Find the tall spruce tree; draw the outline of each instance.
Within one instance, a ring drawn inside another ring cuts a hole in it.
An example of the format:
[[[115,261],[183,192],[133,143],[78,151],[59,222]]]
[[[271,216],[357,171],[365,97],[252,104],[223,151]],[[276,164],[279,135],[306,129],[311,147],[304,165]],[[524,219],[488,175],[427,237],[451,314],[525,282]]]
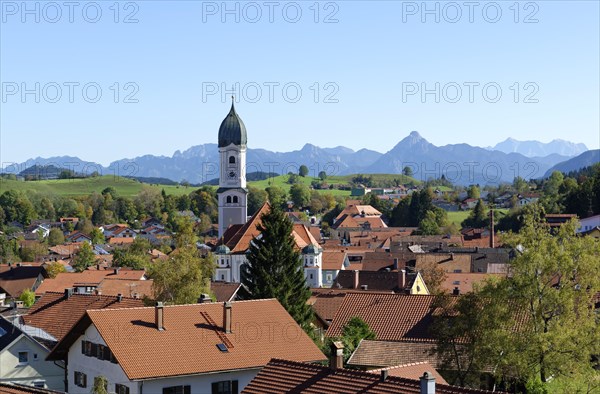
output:
[[[276,298],[302,328],[307,329],[312,317],[312,311],[307,302],[311,294],[305,280],[299,251],[295,247],[295,243],[292,235],[293,224],[281,209],[277,207],[272,207],[261,218],[262,223],[257,226],[261,236],[253,240],[249,249],[248,262],[241,267],[241,276],[242,286],[238,295],[241,299],[253,299]]]

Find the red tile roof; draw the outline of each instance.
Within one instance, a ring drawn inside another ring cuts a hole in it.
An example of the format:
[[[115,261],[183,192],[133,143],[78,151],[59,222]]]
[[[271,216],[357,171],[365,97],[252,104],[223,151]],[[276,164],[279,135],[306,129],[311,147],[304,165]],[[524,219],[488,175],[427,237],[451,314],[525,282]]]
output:
[[[431,340],[429,329],[431,322],[430,308],[435,296],[422,295],[378,294],[366,293],[351,293],[347,294],[327,331],[326,335],[330,337],[340,336],[344,326],[350,318],[357,316],[363,319],[376,334],[376,339],[381,340],[397,341],[410,338],[414,339]]]
[[[348,365],[364,367],[387,367],[402,364],[421,362],[427,362],[435,368],[441,368],[443,363],[434,352],[436,346],[436,342],[426,342],[419,340],[413,341],[409,340],[397,341],[362,340],[348,361]]]
[[[91,310],[80,321],[69,336],[59,343],[48,357],[49,360],[61,358],[90,324],[94,325],[130,380],[197,374],[231,370],[261,368],[273,357],[288,357],[298,361],[321,361],[326,358],[314,343],[275,299],[232,302],[232,332],[227,334],[222,329],[224,306],[219,303],[212,303],[168,306],[164,306],[164,330],[160,331],[155,326],[155,307],[142,308]],[[220,351],[217,345],[229,342],[228,351]]]
[[[114,270],[88,270],[78,273],[73,272],[69,273],[60,273],[53,279],[47,279],[40,285],[36,291],[36,295],[41,295],[48,291],[59,292],[63,293],[66,288],[71,288],[77,285],[98,286],[103,279],[107,277],[127,279],[140,279],[145,275],[145,271],[139,270],[120,269],[115,275]]]
[[[487,273],[445,273],[445,278],[440,287],[447,293],[452,293],[457,287],[461,295],[473,291],[473,285],[479,283],[483,284],[485,280],[495,277],[499,278],[507,275]]]
[[[346,258],[346,253],[342,251],[332,251],[322,251],[322,270],[342,270],[344,261]]]
[[[58,340],[61,340],[71,329],[78,320],[90,309],[143,307],[143,300],[123,297],[121,301],[118,301],[117,297],[101,295],[94,295],[74,294],[69,297],[65,297],[64,292],[47,292],[32,306],[27,314],[23,316],[25,324],[42,329],[52,335]]]
[[[23,291],[27,289],[32,290],[41,274],[43,277],[47,275],[44,267],[38,265],[34,266],[13,266],[9,267],[6,265],[0,266],[0,292],[4,292],[10,297],[19,297]]]
[[[429,372],[436,380],[436,384],[448,384],[446,380],[440,375],[430,363],[426,361],[416,362],[395,366],[378,369],[370,370],[368,372],[380,375],[382,371],[387,369],[389,376],[393,376],[418,380],[425,372]]]
[[[383,381],[379,375],[362,371],[343,369],[332,370],[327,366],[297,362],[279,359],[273,359],[259,373],[241,393],[248,394],[308,393],[323,394],[354,394],[358,393],[383,394],[420,394],[420,380],[389,376]],[[466,394],[487,393],[487,391],[477,390],[436,383],[436,394]]]
[[[210,287],[216,298],[217,302],[225,302],[232,301],[235,297],[241,285],[240,283],[216,282],[211,282]]]
[[[152,299],[153,297],[153,289],[152,291],[153,280],[123,279],[125,278],[113,278],[109,277],[102,280],[95,290],[97,294],[115,296],[121,294],[122,296],[134,298],[142,298],[146,296]]]

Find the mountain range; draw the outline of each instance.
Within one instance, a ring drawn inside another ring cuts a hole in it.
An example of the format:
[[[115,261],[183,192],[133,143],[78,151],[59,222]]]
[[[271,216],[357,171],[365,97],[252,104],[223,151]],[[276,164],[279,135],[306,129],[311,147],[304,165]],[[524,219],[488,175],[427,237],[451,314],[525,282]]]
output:
[[[310,175],[315,176],[322,170],[331,175],[342,175],[360,173],[401,173],[405,167],[410,167],[416,179],[423,180],[444,176],[454,183],[465,185],[476,183],[483,184],[503,182],[510,182],[518,175],[526,179],[542,177],[550,168],[573,157],[577,149],[585,149],[585,145],[557,140],[547,144],[538,143],[543,149],[526,149],[530,156],[522,153],[502,150],[523,149],[523,146],[538,146],[528,141],[521,142],[510,139],[499,144],[501,150],[472,146],[465,143],[436,146],[425,139],[417,132],[413,131],[399,142],[389,152],[381,153],[366,149],[356,151],[342,146],[331,148],[321,148],[312,144],[305,144],[302,149],[289,152],[279,152],[248,148],[247,155],[247,172],[270,172],[281,174],[296,172],[298,167],[303,164],[308,166]],[[71,169],[78,173],[90,173],[97,171],[102,174],[136,177],[167,178],[177,181],[187,180],[192,183],[201,183],[218,177],[218,144],[208,143],[195,146],[183,151],[176,151],[171,157],[148,155],[114,161],[107,167],[70,156],[30,159],[23,163],[5,167],[3,172],[18,173],[34,165],[53,165],[57,167]],[[513,142],[514,149],[508,146],[507,141]],[[532,154],[547,153],[537,156]]]
[[[519,153],[528,157],[541,157],[553,154],[558,154],[562,156],[576,156],[588,150],[585,144],[581,143],[575,143],[559,139],[552,140],[551,142],[545,143],[530,140],[526,141],[519,141],[512,138],[507,138],[506,140],[497,144],[493,147],[488,147],[489,150],[497,150],[506,153]]]

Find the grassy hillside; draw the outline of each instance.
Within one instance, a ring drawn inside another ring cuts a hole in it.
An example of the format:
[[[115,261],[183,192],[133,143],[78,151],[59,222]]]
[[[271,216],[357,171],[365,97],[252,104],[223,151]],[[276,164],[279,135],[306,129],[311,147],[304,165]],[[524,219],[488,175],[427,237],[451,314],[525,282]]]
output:
[[[16,190],[25,191],[29,190],[41,193],[65,196],[74,196],[87,195],[93,192],[99,193],[107,187],[114,187],[120,196],[133,196],[137,194],[145,187],[155,188],[160,191],[164,189],[167,194],[178,195],[190,193],[197,188],[168,185],[148,184],[134,180],[110,175],[92,178],[31,181],[24,181],[8,180],[0,178],[0,193],[10,190]],[[283,175],[260,181],[248,182],[249,186],[264,189],[272,185],[277,186],[289,191],[291,185],[287,183],[288,175]],[[374,182],[382,182],[398,180],[402,183],[414,182],[419,183],[412,178],[397,174],[375,174],[371,176]],[[353,175],[333,176],[327,178],[326,182],[330,185],[347,185],[351,182]],[[319,192],[330,193],[336,196],[350,196],[350,190],[326,189]],[[313,180],[319,179],[311,177],[298,177],[299,181],[309,186]]]
[[[8,190],[35,191],[44,194],[51,194],[65,196],[74,196],[87,195],[93,192],[99,193],[107,187],[111,186],[115,188],[120,196],[133,196],[137,194],[145,187],[150,187],[159,190],[164,189],[166,193],[178,195],[190,193],[193,189],[175,186],[157,185],[144,184],[137,181],[125,178],[107,175],[93,178],[31,181],[20,181],[0,179],[0,194]]]

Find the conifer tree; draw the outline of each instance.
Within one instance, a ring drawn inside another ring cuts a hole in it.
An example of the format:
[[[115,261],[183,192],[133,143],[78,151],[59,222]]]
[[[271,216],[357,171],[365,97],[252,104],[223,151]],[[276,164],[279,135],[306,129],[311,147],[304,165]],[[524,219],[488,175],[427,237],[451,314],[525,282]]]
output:
[[[307,302],[311,293],[306,283],[299,251],[295,247],[295,243],[292,234],[293,224],[281,209],[272,206],[261,218],[262,223],[257,226],[261,234],[251,242],[248,255],[248,263],[241,266],[241,276],[242,286],[238,295],[241,299],[253,299],[276,298],[288,312],[305,330],[308,326],[313,313]]]

